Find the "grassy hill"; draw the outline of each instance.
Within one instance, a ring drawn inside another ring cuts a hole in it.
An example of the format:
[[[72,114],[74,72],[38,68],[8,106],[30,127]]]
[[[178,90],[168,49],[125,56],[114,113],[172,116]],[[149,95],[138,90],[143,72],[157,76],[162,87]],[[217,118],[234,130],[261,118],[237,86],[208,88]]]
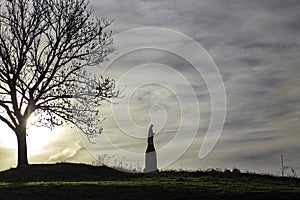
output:
[[[149,199],[251,199],[300,199],[300,179],[292,178],[285,178],[263,175],[234,172],[219,172],[215,171],[205,172],[157,172],[145,174],[131,173],[122,172],[106,167],[100,167],[81,164],[63,164],[45,165],[32,165],[28,168],[20,169],[11,169],[6,171],[0,172],[0,199],[86,199],[140,199],[144,200]]]

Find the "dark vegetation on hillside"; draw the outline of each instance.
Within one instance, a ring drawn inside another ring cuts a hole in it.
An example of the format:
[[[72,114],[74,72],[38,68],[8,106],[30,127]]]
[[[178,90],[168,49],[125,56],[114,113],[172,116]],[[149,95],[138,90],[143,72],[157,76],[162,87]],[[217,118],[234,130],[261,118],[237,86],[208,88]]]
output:
[[[144,199],[217,199],[300,199],[300,179],[257,174],[241,173],[237,170],[223,172],[219,172],[215,170],[208,171],[186,172],[168,171],[148,173],[147,174],[122,172],[105,166],[94,166],[82,164],[76,164],[62,163],[60,164],[32,165],[28,167],[20,169],[12,169],[0,172],[0,199]]]
[[[280,177],[276,176],[252,173],[242,173],[238,170],[232,170],[234,171],[227,170],[224,172],[215,170],[203,171],[166,171],[147,173],[132,173],[121,171],[105,166],[94,166],[85,164],[63,163],[56,164],[36,164],[20,169],[14,168],[0,172],[0,182],[13,182],[36,181],[85,181],[127,180],[136,178],[175,177],[181,179],[189,177],[195,177],[203,178],[207,177],[214,178],[236,178],[244,180],[273,182],[290,183],[300,183],[300,179],[289,177]]]

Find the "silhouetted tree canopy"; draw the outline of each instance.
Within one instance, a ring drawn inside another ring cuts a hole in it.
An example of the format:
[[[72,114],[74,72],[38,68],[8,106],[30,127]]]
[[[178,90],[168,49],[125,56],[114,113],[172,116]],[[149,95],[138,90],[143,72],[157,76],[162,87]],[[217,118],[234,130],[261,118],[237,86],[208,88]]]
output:
[[[102,132],[99,122],[100,118],[98,112],[102,101],[109,101],[113,98],[118,97],[119,93],[115,88],[114,79],[94,76],[86,72],[85,67],[96,65],[107,60],[107,56],[114,51],[111,32],[106,31],[111,22],[103,18],[99,19],[91,16],[93,11],[86,0],[2,0],[0,10],[0,119],[10,127],[17,136],[18,144],[18,166],[28,165],[27,157],[26,134],[27,120],[32,114],[37,116],[36,125],[52,128],[61,125],[66,122],[75,125],[90,138]]]

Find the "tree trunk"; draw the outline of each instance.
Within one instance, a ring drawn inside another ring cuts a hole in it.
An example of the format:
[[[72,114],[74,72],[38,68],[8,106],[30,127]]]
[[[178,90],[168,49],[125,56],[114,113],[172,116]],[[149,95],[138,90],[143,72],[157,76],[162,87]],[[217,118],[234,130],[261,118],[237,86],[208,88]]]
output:
[[[29,165],[27,155],[27,150],[26,133],[26,125],[21,125],[17,131],[16,136],[17,134],[18,150],[18,161],[17,168],[20,168],[25,167]]]

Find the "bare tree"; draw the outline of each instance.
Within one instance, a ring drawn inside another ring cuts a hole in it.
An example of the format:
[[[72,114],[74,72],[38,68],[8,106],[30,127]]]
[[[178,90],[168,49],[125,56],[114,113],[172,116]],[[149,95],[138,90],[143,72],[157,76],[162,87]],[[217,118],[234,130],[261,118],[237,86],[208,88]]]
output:
[[[119,93],[115,88],[114,80],[102,77],[95,77],[86,72],[86,67],[96,65],[107,60],[107,56],[114,51],[111,32],[106,31],[111,22],[103,18],[99,19],[91,16],[93,10],[85,0],[5,0],[1,1],[0,21],[0,119],[15,133],[18,143],[18,167],[28,166],[26,138],[27,119],[32,115],[37,115],[36,126],[45,126],[51,128],[67,123],[75,125],[89,137],[93,137],[101,132],[98,113],[101,101],[109,101],[113,98],[118,97]]]

